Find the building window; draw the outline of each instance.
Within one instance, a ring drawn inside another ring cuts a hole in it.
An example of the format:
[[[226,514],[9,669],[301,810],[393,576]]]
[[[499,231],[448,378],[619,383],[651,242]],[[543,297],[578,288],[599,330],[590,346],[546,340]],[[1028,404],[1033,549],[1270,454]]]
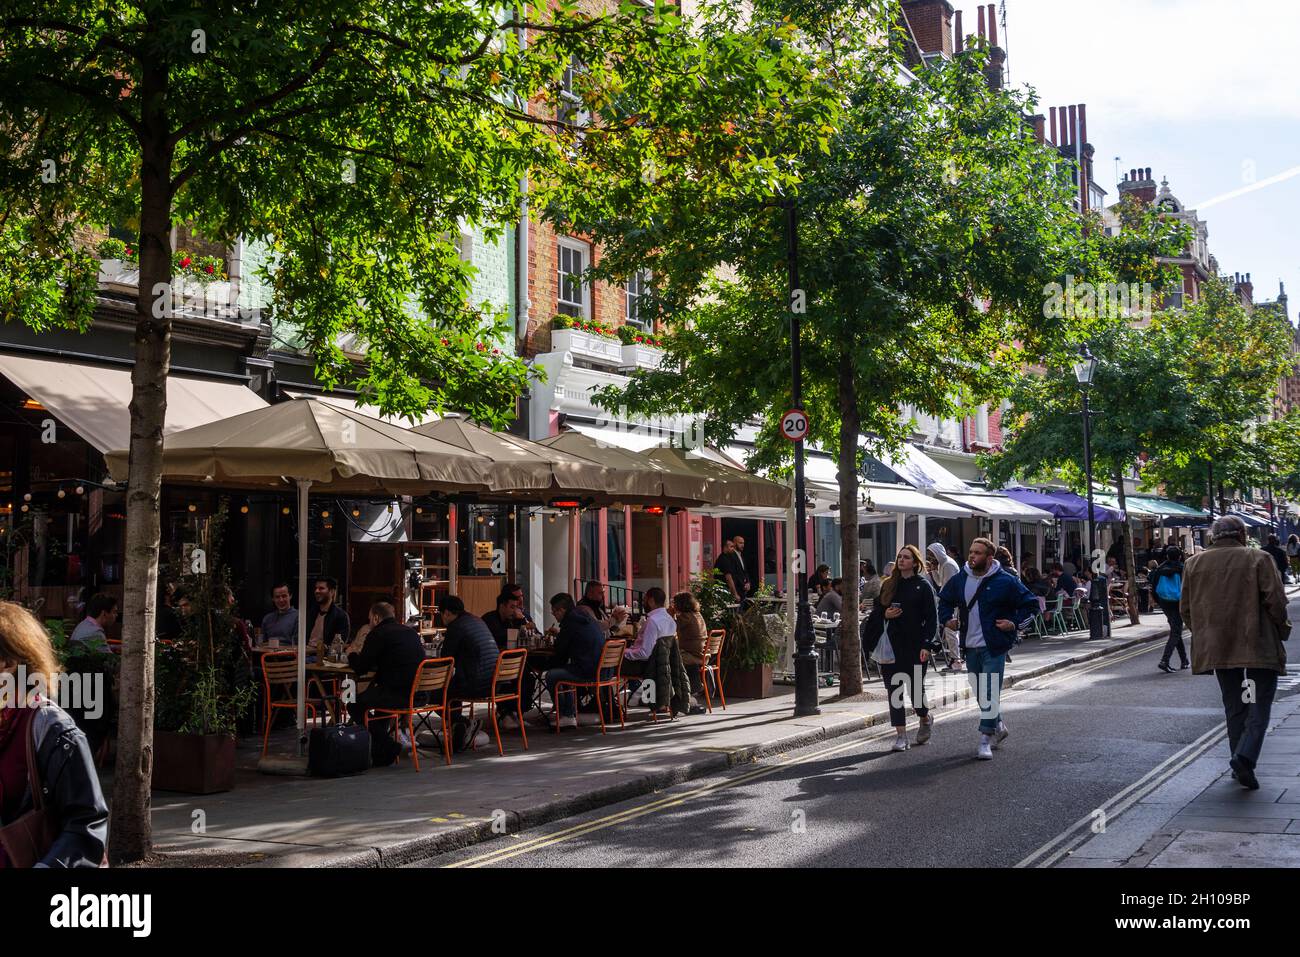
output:
[[[987,403],[979,407],[976,414],[975,419],[976,441],[987,445],[989,441],[989,409]]]
[[[643,300],[649,289],[650,281],[650,273],[646,270],[638,270],[627,282],[625,288],[625,321],[643,329],[649,329],[649,320],[641,316]]]
[[[577,89],[576,78],[586,71],[580,61],[575,60],[564,70],[557,108],[557,118],[561,123],[574,128],[580,128],[588,125],[590,114],[584,109],[582,99]]]
[[[582,277],[588,265],[588,245],[570,239],[559,239],[557,251],[558,277],[557,309],[560,314],[580,318],[590,318],[591,312],[590,290]]]

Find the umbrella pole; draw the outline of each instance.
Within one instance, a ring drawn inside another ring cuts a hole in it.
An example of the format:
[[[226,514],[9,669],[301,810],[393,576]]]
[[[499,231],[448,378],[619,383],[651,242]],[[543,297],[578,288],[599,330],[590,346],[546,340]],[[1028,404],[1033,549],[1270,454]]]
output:
[[[298,747],[299,756],[304,755],[307,738],[305,725],[306,641],[306,607],[309,599],[307,573],[308,549],[308,497],[311,480],[298,479],[298,546],[299,602],[297,656],[298,671],[297,682],[297,725],[299,734]]]

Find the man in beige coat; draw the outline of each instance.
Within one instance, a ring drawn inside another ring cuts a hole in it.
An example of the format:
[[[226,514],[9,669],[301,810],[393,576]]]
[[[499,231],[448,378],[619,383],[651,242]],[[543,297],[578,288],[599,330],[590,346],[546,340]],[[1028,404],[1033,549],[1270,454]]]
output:
[[[1283,643],[1290,631],[1283,581],[1270,554],[1246,547],[1247,531],[1242,519],[1226,515],[1214,521],[1211,546],[1186,561],[1179,609],[1192,635],[1192,662],[1194,674],[1215,674],[1220,684],[1232,752],[1230,765],[1241,786],[1254,790],[1259,787],[1254,771],[1262,746],[1279,675],[1285,672],[1286,655]]]

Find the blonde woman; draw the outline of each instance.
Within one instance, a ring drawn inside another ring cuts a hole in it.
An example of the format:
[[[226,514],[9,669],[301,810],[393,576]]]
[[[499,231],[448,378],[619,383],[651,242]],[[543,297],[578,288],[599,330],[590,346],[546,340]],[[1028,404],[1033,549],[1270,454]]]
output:
[[[898,553],[892,572],[882,585],[880,600],[875,604],[864,628],[864,648],[876,651],[884,683],[889,695],[890,721],[897,734],[891,750],[904,751],[908,749],[904,695],[906,691],[920,722],[916,743],[923,746],[931,737],[932,725],[924,694],[924,680],[930,656],[936,649],[937,610],[935,594],[924,574],[924,560],[916,546],[905,545]]]
[[[0,869],[15,867],[99,867],[103,859],[107,832],[108,812],[86,738],[69,715],[47,696],[60,685],[52,647],[44,628],[27,610],[14,603],[0,602],[0,676],[0,740]],[[53,822],[54,839],[45,847],[40,834],[27,830],[23,818],[34,809],[33,785],[41,790],[43,809]],[[103,681],[101,674],[72,677]],[[96,688],[82,688],[83,699]],[[97,689],[101,701],[108,689]]]

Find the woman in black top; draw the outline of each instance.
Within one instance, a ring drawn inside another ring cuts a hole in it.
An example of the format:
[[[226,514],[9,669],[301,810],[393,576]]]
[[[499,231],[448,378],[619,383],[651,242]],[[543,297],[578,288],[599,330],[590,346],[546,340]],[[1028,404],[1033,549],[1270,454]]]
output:
[[[864,626],[864,643],[868,651],[877,650],[887,630],[890,653],[879,655],[884,683],[889,694],[889,712],[897,736],[891,750],[908,750],[903,692],[905,688],[920,720],[916,743],[921,746],[931,738],[932,723],[924,703],[924,681],[930,655],[938,649],[936,597],[932,588],[921,572],[924,567],[923,557],[914,545],[905,545],[898,553],[892,573],[882,586],[881,594]]]

